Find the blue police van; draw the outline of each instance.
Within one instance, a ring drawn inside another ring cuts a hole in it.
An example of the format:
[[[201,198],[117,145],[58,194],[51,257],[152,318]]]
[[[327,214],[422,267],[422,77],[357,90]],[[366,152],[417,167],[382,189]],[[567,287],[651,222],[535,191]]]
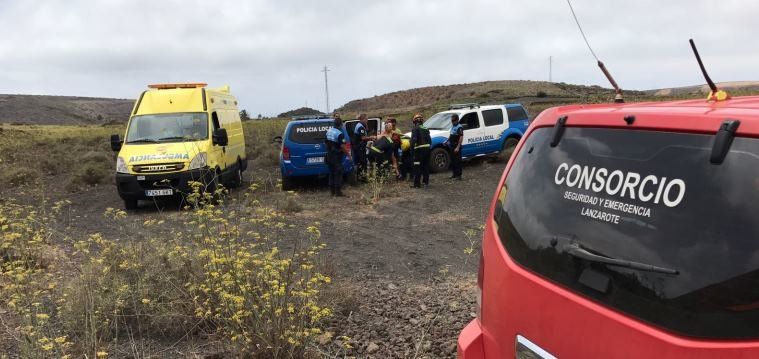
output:
[[[314,119],[294,120],[288,123],[281,139],[281,147],[279,159],[283,190],[292,190],[295,186],[297,179],[302,178],[314,178],[326,176],[329,172],[325,160],[327,152],[325,144],[326,132],[334,124],[334,120],[330,118],[316,118]],[[343,164],[347,183],[355,185],[356,177],[352,160],[346,157]],[[343,133],[346,141],[350,146],[350,138],[347,131],[343,126]]]
[[[448,110],[435,114],[424,122],[424,126],[430,130],[431,139],[430,168],[432,172],[441,172],[447,170],[451,162],[451,156],[450,149],[443,145],[448,138],[452,126],[451,117],[456,113],[464,130],[461,152],[463,160],[484,156],[510,155],[524,134],[529,124],[529,119],[526,109],[520,104],[514,104],[489,105],[465,104],[451,105]]]

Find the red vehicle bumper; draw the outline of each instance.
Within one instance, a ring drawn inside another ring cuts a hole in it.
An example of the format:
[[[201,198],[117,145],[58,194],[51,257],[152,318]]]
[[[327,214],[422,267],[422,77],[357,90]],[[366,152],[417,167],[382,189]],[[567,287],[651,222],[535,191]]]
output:
[[[483,333],[478,319],[474,319],[463,329],[458,338],[458,347],[457,351],[459,359],[484,359],[483,343],[482,339]]]

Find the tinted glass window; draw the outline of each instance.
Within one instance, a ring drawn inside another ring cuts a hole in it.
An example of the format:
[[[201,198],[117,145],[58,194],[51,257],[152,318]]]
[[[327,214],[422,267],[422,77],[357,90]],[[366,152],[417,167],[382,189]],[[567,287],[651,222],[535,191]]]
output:
[[[295,124],[290,127],[288,139],[293,142],[304,144],[320,144],[325,142],[327,130],[333,125],[329,122],[317,122],[313,123],[309,123]]]
[[[709,161],[714,136],[676,133],[588,128],[567,128],[557,148],[549,147],[552,128],[537,129],[526,141],[506,181],[496,215],[501,240],[511,257],[520,264],[550,280],[608,306],[650,323],[687,336],[718,338],[759,338],[759,186],[759,139],[736,138],[723,164],[714,166]],[[660,267],[658,271],[635,269],[601,263],[578,254],[577,247],[592,255],[619,259]],[[678,272],[668,274],[663,269]]]
[[[466,114],[460,118],[460,123],[466,131],[467,128],[468,129],[473,129],[478,128],[480,127],[478,114],[475,112],[470,113]]]
[[[503,124],[503,111],[500,109],[496,109],[492,110],[488,110],[482,111],[483,119],[485,126],[492,126],[499,125]]]
[[[507,109],[508,119],[511,121],[527,120],[528,118],[527,114],[523,108],[521,107],[508,107]]]
[[[455,114],[447,112],[445,113],[438,113],[434,115],[428,119],[424,122],[424,126],[429,129],[434,130],[448,130],[452,128],[451,117]]]

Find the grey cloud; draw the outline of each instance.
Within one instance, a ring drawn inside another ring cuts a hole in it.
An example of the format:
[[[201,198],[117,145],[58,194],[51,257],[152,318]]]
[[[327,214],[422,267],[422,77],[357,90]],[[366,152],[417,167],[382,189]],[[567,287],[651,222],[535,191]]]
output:
[[[139,0],[98,2],[75,0],[65,2],[6,0],[0,2],[0,19],[6,30],[0,38],[0,93],[29,93],[133,98],[148,83],[174,81],[205,81],[212,85],[230,84],[244,107],[252,113],[273,114],[306,104],[324,110],[322,65],[330,66],[330,101],[333,108],[350,100],[412,87],[502,79],[547,79],[548,56],[554,56],[554,81],[606,85],[574,24],[565,0],[528,1],[419,1],[340,1],[149,1]],[[688,37],[695,37],[713,77],[718,80],[757,80],[759,54],[753,22],[759,4],[736,1],[634,1],[604,1],[576,0],[572,2],[594,48],[624,88],[637,89],[690,85],[703,82],[687,44]]]

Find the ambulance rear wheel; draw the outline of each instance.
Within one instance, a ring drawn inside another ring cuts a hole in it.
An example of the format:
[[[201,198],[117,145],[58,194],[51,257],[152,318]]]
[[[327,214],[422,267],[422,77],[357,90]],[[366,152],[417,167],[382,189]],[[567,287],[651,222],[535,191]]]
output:
[[[126,210],[136,210],[138,207],[138,200],[125,199],[124,202],[124,206]]]
[[[241,186],[243,181],[242,174],[242,165],[240,161],[238,161],[237,167],[234,172],[233,177],[231,180],[230,185],[231,188],[237,188]]]
[[[441,147],[439,147],[432,150],[430,154],[430,171],[434,173],[439,173],[448,170],[450,163],[450,155],[447,150]]]

